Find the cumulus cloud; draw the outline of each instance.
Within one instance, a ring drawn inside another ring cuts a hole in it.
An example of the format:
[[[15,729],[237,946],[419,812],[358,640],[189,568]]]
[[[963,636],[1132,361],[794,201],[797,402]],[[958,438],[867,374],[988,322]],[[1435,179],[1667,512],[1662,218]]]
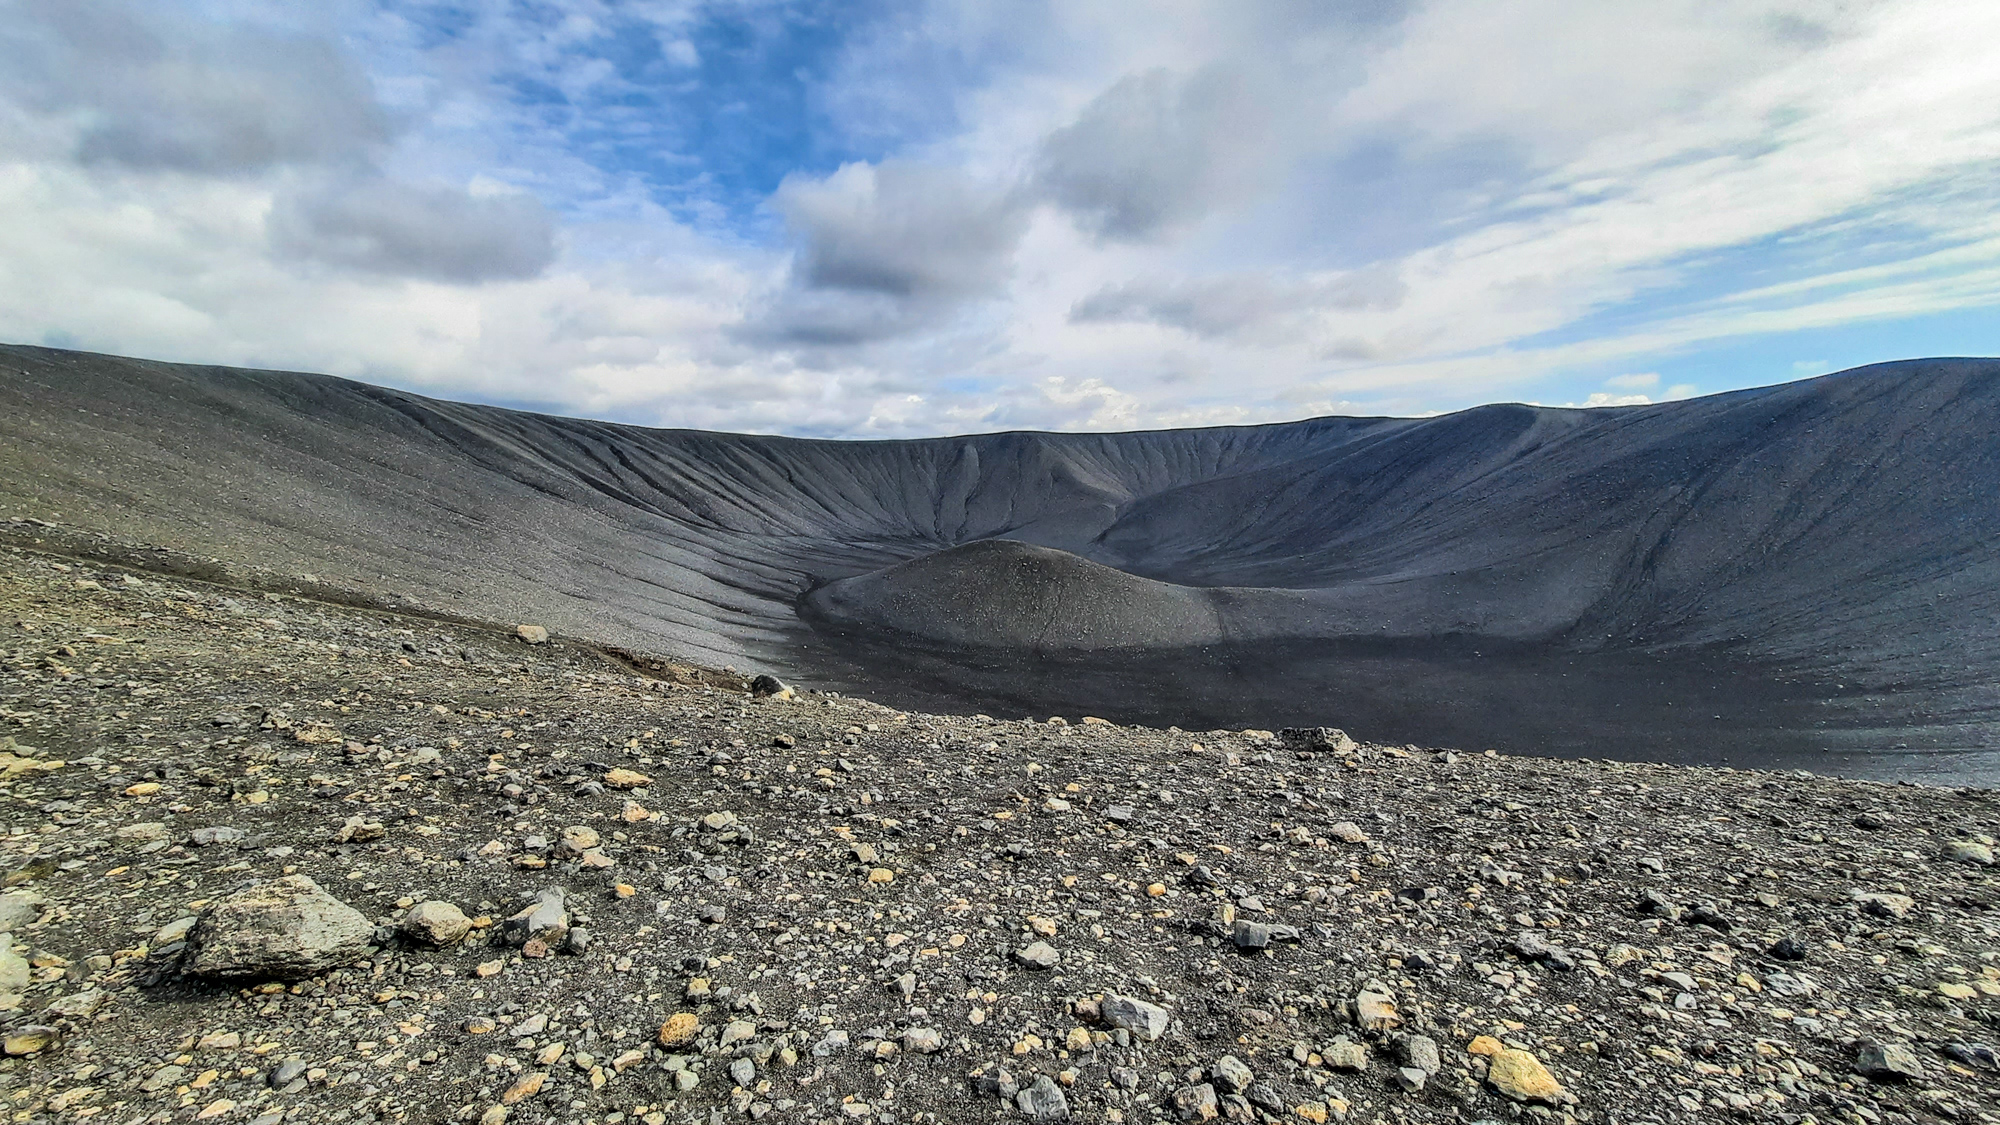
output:
[[[1185,76],[1160,68],[1122,78],[1085,106],[1074,121],[1051,132],[1041,144],[1033,181],[1042,195],[1071,214],[1086,229],[1107,240],[1143,240],[1159,237],[1196,222],[1249,187],[1251,169],[1240,159],[1269,131],[1267,109],[1250,96],[1245,79],[1232,68],[1212,67]]]
[[[789,179],[773,200],[799,243],[788,285],[754,329],[778,340],[820,344],[855,343],[878,339],[934,323],[964,300],[996,294],[1012,272],[1012,254],[1026,226],[1026,207],[1016,191],[982,183],[957,170],[901,162],[849,164],[822,180]]]
[[[0,87],[36,109],[64,115],[74,124],[74,155],[83,162],[214,175],[242,175],[277,165],[343,163],[367,159],[392,139],[393,122],[377,101],[367,77],[327,39],[238,25],[220,26],[160,8],[115,2],[72,3],[67,0],[16,0],[0,23],[0,41],[9,60]]]
[[[380,178],[355,182],[337,181],[281,198],[270,217],[272,245],[288,257],[390,275],[446,282],[475,283],[537,276],[555,259],[556,247],[553,220],[538,200],[524,194],[474,195],[463,189],[441,186],[412,186]]]

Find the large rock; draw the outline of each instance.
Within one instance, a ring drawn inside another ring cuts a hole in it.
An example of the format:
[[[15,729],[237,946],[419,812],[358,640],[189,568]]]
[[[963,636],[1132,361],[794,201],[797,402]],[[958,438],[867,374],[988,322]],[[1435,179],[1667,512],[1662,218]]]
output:
[[[184,972],[212,978],[296,979],[311,976],[353,962],[364,955],[372,940],[375,927],[364,915],[332,896],[307,876],[293,875],[255,885],[219,899],[204,911],[189,934]]]

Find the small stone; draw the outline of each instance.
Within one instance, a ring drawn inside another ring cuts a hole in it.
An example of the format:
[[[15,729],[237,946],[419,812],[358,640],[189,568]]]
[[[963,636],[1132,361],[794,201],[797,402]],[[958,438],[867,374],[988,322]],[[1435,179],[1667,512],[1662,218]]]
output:
[[[578,856],[600,845],[600,836],[596,830],[587,826],[572,826],[562,829],[559,846],[567,855]]]
[[[56,1028],[43,1025],[27,1025],[7,1034],[4,1040],[4,1053],[9,1056],[21,1056],[34,1055],[53,1048],[60,1043],[60,1034]]]
[[[1045,942],[1038,941],[1015,951],[1015,959],[1022,965],[1031,970],[1052,970],[1060,961],[1060,954],[1052,947]]]
[[[1254,1080],[1254,1075],[1251,1069],[1234,1055],[1223,1055],[1211,1069],[1211,1077],[1215,1085],[1227,1093],[1240,1094],[1247,1090]]]
[[[33,923],[46,906],[46,900],[41,894],[31,891],[15,890],[0,895],[0,934],[9,933]]]
[[[1335,1070],[1347,1072],[1365,1072],[1369,1065],[1369,1051],[1365,1045],[1342,1036],[1338,1037],[1322,1049],[1321,1054],[1326,1065]]]
[[[707,814],[699,818],[698,824],[701,829],[708,832],[722,832],[740,828],[744,825],[735,812],[721,811]]]
[[[479,1119],[479,1125],[505,1125],[508,1115],[508,1109],[502,1105],[495,1105],[487,1108],[481,1115]]]
[[[1803,940],[1796,936],[1788,935],[1780,938],[1769,947],[1768,954],[1773,959],[1792,962],[1803,961],[1807,955],[1807,948]]]
[[[1216,1090],[1211,1084],[1203,1083],[1183,1087],[1175,1091],[1172,1097],[1172,1103],[1177,1116],[1182,1122],[1202,1122],[1214,1120],[1220,1115]]]
[[[1279,731],[1276,736],[1291,749],[1317,753],[1328,752],[1345,753],[1358,749],[1358,743],[1344,730],[1327,727],[1286,728]]]
[[[1504,1047],[1489,1057],[1487,1082],[1498,1094],[1518,1102],[1537,1102],[1553,1104],[1562,1097],[1563,1088],[1532,1053],[1524,1050]]]
[[[606,772],[603,778],[604,783],[617,789],[629,789],[644,788],[652,785],[652,779],[648,776],[629,769],[615,768]]]
[[[737,1043],[749,1041],[755,1037],[755,1024],[745,1020],[737,1020],[727,1024],[722,1031],[719,1042],[720,1047],[726,1049]]]
[[[1979,1067],[1989,1070],[2000,1070],[2000,1051],[1989,1045],[1981,1043],[1957,1042],[1949,1042],[1941,1048],[1942,1053],[1954,1061],[1969,1067]]]
[[[794,698],[795,690],[770,674],[761,674],[750,682],[750,692],[753,696],[785,700]]]
[[[566,892],[559,886],[536,891],[533,899],[513,915],[501,922],[498,928],[498,937],[509,944],[524,946],[530,942],[540,942],[546,947],[560,943],[567,933],[570,925],[570,916],[566,908]]]
[[[383,838],[387,832],[384,825],[378,822],[370,822],[358,815],[347,818],[335,835],[336,842],[366,842]]]
[[[1916,904],[1909,896],[1893,893],[1856,891],[1851,897],[1862,913],[1881,918],[1898,919],[1905,917]]]
[[[481,962],[475,966],[474,975],[480,978],[489,978],[498,974],[505,968],[505,959],[495,959]]]
[[[501,1104],[510,1106],[539,1094],[548,1078],[547,1072],[536,1071],[526,1074],[501,1094]]]
[[[1369,981],[1353,1000],[1353,1009],[1356,1023],[1365,1032],[1372,1034],[1386,1033],[1399,1026],[1402,1022],[1391,993],[1381,982]]]
[[[877,867],[870,870],[868,874],[868,882],[872,884],[886,884],[892,882],[894,878],[894,873],[891,869]]]
[[[212,826],[198,829],[191,832],[188,839],[189,846],[198,847],[237,844],[246,840],[246,833],[236,828],[224,826]]]
[[[1259,950],[1268,947],[1272,938],[1272,927],[1266,924],[1253,922],[1240,918],[1235,921],[1232,936],[1233,943],[1240,950]]]
[[[700,1021],[694,1013],[681,1012],[673,1015],[663,1023],[658,1032],[658,1043],[663,1047],[671,1049],[684,1046],[693,1041],[700,1028]]]
[[[1433,1039],[1422,1035],[1410,1035],[1400,1038],[1397,1044],[1398,1057],[1404,1066],[1417,1068],[1427,1074],[1437,1074],[1442,1067],[1440,1048]]]
[[[933,1028],[911,1028],[906,1031],[902,1038],[903,1051],[924,1054],[933,1054],[943,1049],[944,1041],[941,1032]]]
[[[438,947],[449,945],[463,938],[471,930],[471,920],[454,904],[440,900],[427,900],[410,908],[399,924],[399,930],[405,937],[422,944]]]
[[[1923,1078],[1924,1072],[1918,1058],[1907,1044],[1897,1041],[1867,1040],[1859,1045],[1854,1066],[1856,1073],[1876,1082],[1899,1082]]]
[[[517,624],[515,631],[515,636],[529,645],[541,645],[548,642],[549,636],[547,629],[543,626],[532,624]]]
[[[1341,821],[1333,825],[1328,831],[1328,835],[1332,838],[1348,844],[1366,844],[1371,840],[1362,829],[1354,823],[1349,821]]]
[[[740,1057],[733,1060],[729,1066],[730,1077],[735,1086],[746,1088],[754,1084],[756,1077],[756,1066],[754,1061],[747,1057]]]
[[[1681,912],[1679,906],[1670,899],[1650,888],[1642,891],[1633,908],[1643,916],[1660,917],[1670,919],[1677,919]]]
[[[1031,1085],[1016,1094],[1016,1104],[1021,1113],[1033,1122],[1045,1122],[1066,1121],[1070,1119],[1070,1108],[1061,1087],[1047,1075],[1039,1075]]]
[[[1425,1086],[1429,1073],[1419,1067],[1398,1067],[1395,1078],[1397,1085],[1403,1092],[1412,1094],[1422,1091]]]
[[[1254,1106],[1265,1113],[1275,1116],[1282,1115],[1286,1110],[1286,1104],[1281,1094],[1268,1084],[1254,1083],[1244,1093],[1245,1098]]]
[[[1168,1010],[1140,999],[1127,996],[1113,995],[1105,999],[1100,1006],[1100,1015],[1105,1024],[1114,1028],[1125,1030],[1149,1041],[1156,1041],[1166,1032],[1171,1018]]]
[[[1990,846],[1975,840],[1965,839],[1956,839],[1947,842],[1943,847],[1942,854],[1947,861],[1983,866],[1994,866],[1995,860],[1994,852]]]
[[[85,1019],[95,1014],[109,997],[103,990],[93,987],[76,993],[53,1000],[47,1006],[45,1010],[48,1014],[61,1018],[74,1019]]]

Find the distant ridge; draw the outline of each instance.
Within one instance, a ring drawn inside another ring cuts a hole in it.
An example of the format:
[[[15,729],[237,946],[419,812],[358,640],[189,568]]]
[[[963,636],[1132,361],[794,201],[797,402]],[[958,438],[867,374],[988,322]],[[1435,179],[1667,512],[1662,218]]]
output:
[[[31,347],[0,347],[0,496],[13,510],[253,563],[411,594],[431,604],[714,661],[783,659],[814,619],[967,644],[1085,650],[1275,636],[1378,639],[1459,637],[1534,642],[1573,652],[1715,650],[1877,684],[2000,681],[2000,360],[1940,359],[1881,364],[1799,382],[1653,406],[1587,410],[1491,405],[1431,419],[1326,418],[1276,425],[1112,434],[1013,433],[906,441],[824,441],[640,428],[460,404],[324,376],[177,365]],[[1010,614],[1006,600],[1032,587],[1008,577],[1026,561],[1054,584]]]

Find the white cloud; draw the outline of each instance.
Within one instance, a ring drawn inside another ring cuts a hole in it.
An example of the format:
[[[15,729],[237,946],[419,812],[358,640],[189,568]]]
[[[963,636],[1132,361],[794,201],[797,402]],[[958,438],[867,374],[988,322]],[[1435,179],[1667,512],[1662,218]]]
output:
[[[614,64],[602,46],[634,18],[659,45],[658,82],[693,83],[728,59],[701,55],[698,23],[724,11],[750,22],[783,16],[760,0],[721,9],[676,2],[471,8],[451,37],[427,37],[411,10],[210,0],[155,6],[0,0],[0,224],[0,335],[170,358],[320,369],[434,391],[649,422],[837,434],[1254,422],[1338,411],[1412,413],[1529,393],[1593,405],[1664,401],[1695,392],[1662,376],[1668,360],[1725,341],[2000,305],[2000,76],[1986,55],[2000,36],[2000,9],[1974,0],[1522,3],[1451,0],[1365,6],[1170,0],[1142,14],[1115,0],[1078,0],[1027,14],[972,0],[929,0],[858,38],[800,89],[801,117],[829,147],[853,142],[871,155],[838,167],[801,141],[801,166],[764,204],[706,196],[701,152],[630,153],[622,118],[582,119],[570,107],[631,94],[646,77]],[[1839,355],[1801,339],[1802,375],[1841,365]],[[1792,374],[1742,371],[1733,386]]]

